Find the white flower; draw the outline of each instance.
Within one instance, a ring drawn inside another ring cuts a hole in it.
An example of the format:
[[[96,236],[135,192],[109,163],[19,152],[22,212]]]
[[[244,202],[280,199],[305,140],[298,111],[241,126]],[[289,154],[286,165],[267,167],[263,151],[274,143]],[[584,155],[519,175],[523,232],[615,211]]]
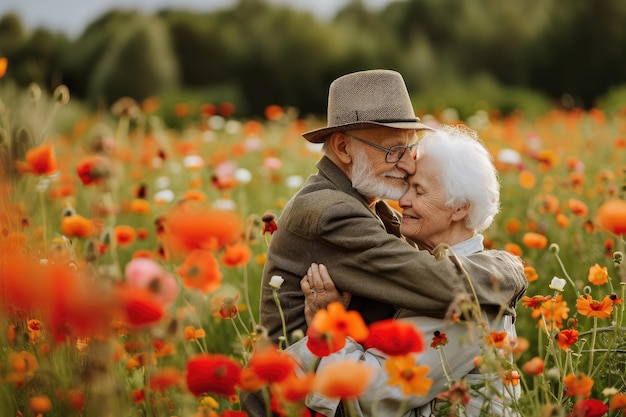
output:
[[[302,185],[304,181],[303,177],[302,177],[298,175],[291,175],[286,178],[285,183],[287,187],[293,189],[298,188]]]
[[[242,184],[246,184],[250,182],[252,179],[252,175],[250,171],[244,168],[239,168],[234,172],[234,176],[237,181]]]
[[[549,288],[559,291],[563,291],[565,286],[567,282],[565,279],[562,279],[555,276],[556,277],[553,277],[551,282],[549,286]]]
[[[612,396],[618,394],[619,392],[619,390],[617,388],[613,387],[606,387],[602,392],[603,396],[606,397]]]
[[[199,169],[203,167],[204,165],[204,161],[201,156],[195,155],[187,155],[183,160],[183,164],[186,168],[191,169]]]
[[[276,275],[275,275],[271,277],[269,285],[273,288],[276,289],[280,289],[280,288],[284,281],[284,278],[280,276]]]
[[[172,190],[168,189],[164,189],[155,193],[153,199],[154,197],[154,202],[158,204],[169,203],[173,201],[175,197],[174,193]]]
[[[508,148],[506,148],[501,150],[498,154],[497,159],[499,162],[514,165],[520,164],[522,160],[521,155],[515,150]]]

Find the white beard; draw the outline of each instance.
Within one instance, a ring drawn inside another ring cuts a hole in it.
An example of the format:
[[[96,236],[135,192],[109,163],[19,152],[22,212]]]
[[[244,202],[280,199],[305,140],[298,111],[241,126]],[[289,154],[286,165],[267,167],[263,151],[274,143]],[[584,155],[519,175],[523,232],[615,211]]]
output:
[[[407,189],[409,184],[405,181],[404,186],[396,186],[388,183],[375,175],[366,154],[362,149],[355,147],[353,157],[353,161],[351,173],[351,179],[353,187],[360,193],[367,198],[379,198],[393,200],[399,200]],[[396,178],[405,176],[394,169],[381,175],[383,177],[391,177]]]

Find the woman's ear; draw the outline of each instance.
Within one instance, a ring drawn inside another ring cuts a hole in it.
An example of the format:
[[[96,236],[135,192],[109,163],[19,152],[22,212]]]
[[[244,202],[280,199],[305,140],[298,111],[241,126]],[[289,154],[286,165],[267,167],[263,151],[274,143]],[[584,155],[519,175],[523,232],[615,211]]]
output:
[[[454,221],[458,221],[462,220],[468,216],[470,208],[471,208],[471,203],[467,201],[464,205],[459,207],[455,209],[454,213],[452,215],[452,220]]]
[[[350,143],[347,136],[342,132],[334,132],[328,140],[330,147],[332,151],[341,162],[345,165],[349,165],[352,161],[352,157],[348,149]]]

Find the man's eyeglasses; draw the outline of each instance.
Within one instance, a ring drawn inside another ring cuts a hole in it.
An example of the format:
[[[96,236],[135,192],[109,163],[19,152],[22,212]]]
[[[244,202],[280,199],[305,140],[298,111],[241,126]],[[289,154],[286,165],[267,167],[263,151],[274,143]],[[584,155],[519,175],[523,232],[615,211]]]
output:
[[[384,147],[366,140],[357,136],[348,133],[344,133],[348,136],[361,142],[386,152],[385,159],[387,163],[396,163],[400,161],[408,149],[413,157],[415,155],[417,143],[409,146],[396,145],[389,148]]]

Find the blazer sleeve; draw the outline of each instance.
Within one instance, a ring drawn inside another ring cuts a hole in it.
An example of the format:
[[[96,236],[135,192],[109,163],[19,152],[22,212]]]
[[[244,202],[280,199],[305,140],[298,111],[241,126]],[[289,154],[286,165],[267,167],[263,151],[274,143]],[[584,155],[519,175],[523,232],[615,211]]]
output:
[[[329,272],[339,289],[363,297],[409,309],[419,315],[442,318],[457,293],[468,291],[469,284],[462,273],[461,267],[470,279],[482,306],[491,306],[505,309],[508,314],[514,315],[514,304],[528,286],[520,260],[503,251],[486,251],[466,257],[458,257],[458,263],[451,258],[437,259],[427,251],[418,251],[403,240],[387,232],[380,219],[360,204],[345,200],[329,206],[323,211],[315,224],[317,237],[324,242],[327,253],[320,253],[320,262],[329,266]],[[342,256],[340,262],[336,261],[335,256]]]

